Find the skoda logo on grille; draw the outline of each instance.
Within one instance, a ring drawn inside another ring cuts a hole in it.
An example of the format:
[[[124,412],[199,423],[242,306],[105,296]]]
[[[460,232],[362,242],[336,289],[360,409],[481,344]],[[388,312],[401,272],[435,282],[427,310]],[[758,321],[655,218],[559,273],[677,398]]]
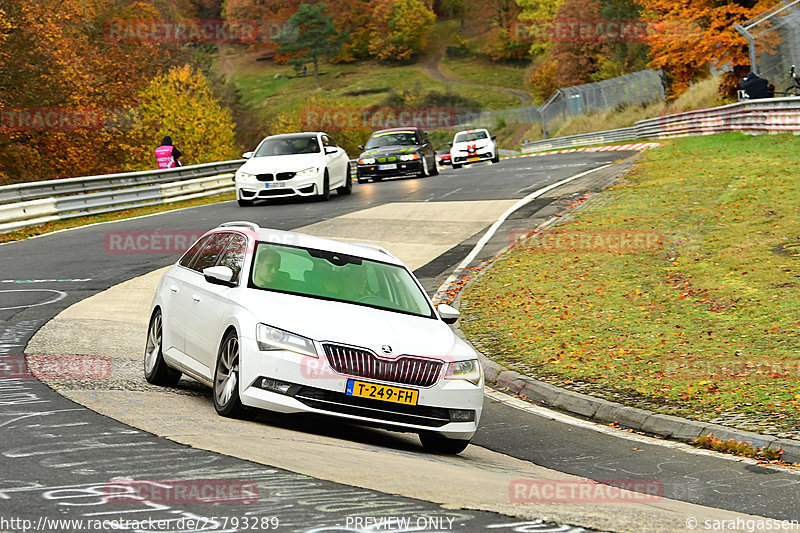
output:
[[[392,347],[388,345],[383,345],[381,348],[382,352],[387,355],[392,353]]]

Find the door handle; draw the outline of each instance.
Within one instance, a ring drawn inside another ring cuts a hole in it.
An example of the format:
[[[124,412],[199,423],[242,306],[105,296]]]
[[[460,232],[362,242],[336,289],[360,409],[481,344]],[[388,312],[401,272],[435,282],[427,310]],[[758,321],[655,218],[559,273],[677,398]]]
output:
[[[201,300],[201,296],[197,294],[193,294],[192,297],[193,301],[198,302],[202,301]]]
[[[179,292],[179,290],[178,286],[174,285],[170,285],[169,288],[171,292],[175,293]]]

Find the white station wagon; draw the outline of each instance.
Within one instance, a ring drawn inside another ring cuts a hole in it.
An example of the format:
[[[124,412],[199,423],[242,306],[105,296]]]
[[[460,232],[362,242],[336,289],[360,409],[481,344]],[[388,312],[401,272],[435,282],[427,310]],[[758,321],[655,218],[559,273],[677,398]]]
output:
[[[215,408],[221,416],[241,416],[247,408],[260,408],[284,413],[301,412],[325,414],[395,430],[419,433],[424,448],[439,453],[459,453],[467,446],[478,426],[483,404],[483,376],[477,353],[447,326],[457,320],[458,312],[447,304],[435,307],[410,270],[387,250],[373,245],[347,243],[295,233],[261,228],[250,222],[229,222],[203,235],[162,277],[153,300],[144,360],[145,377],[149,383],[174,386],[183,373],[212,387]]]

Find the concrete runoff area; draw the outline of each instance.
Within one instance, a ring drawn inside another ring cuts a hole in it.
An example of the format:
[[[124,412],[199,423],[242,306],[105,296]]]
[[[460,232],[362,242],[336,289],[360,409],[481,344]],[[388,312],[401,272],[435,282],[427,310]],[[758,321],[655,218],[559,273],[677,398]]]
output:
[[[263,413],[255,421],[226,419],[216,415],[209,389],[184,378],[175,389],[147,385],[142,374],[142,358],[152,295],[164,268],[120,284],[69,307],[38,331],[26,348],[27,355],[76,355],[109,357],[113,368],[109,379],[51,382],[52,387],[71,400],[129,425],[187,445],[354,486],[431,501],[449,507],[491,511],[515,516],[532,517],[602,530],[640,531],[645,523],[653,531],[686,531],[687,519],[739,521],[742,531],[752,516],[663,498],[641,502],[637,493],[627,493],[618,500],[601,503],[542,503],[514,501],[510,489],[515,481],[523,480],[576,482],[582,479],[473,445],[459,456],[438,456],[422,452],[415,435],[363,428],[336,420]],[[296,229],[302,232],[384,245],[414,269],[433,259],[440,248],[446,251],[489,224],[514,202],[395,203]],[[425,238],[432,238],[437,245],[424,247]],[[428,236],[419,233],[427,226]]]

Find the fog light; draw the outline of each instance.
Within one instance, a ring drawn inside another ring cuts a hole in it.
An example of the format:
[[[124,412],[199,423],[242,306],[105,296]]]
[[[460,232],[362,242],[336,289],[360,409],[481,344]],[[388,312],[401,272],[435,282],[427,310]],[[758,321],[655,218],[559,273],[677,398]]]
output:
[[[278,380],[267,378],[261,378],[256,382],[256,386],[265,390],[276,392],[282,394],[287,394],[292,385],[292,384],[283,382]]]
[[[475,420],[475,410],[471,410],[449,409],[450,417],[450,422],[471,422]]]

